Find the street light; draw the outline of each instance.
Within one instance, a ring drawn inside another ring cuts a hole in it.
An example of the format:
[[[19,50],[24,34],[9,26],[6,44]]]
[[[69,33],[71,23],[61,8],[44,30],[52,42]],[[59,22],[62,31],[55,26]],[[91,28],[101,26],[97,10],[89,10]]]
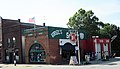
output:
[[[13,39],[14,51],[13,56],[14,54],[14,66],[16,66],[16,59],[15,48],[15,40],[16,40],[14,36]]]

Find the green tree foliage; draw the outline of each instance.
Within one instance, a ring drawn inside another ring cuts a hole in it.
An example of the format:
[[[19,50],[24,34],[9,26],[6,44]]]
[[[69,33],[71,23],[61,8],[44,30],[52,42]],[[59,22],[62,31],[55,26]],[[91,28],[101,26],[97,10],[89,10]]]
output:
[[[99,30],[98,26],[99,22],[98,23],[99,20],[94,14],[92,11],[93,10],[85,11],[85,10],[81,8],[81,9],[77,11],[79,12],[77,12],[71,17],[70,18],[68,23],[67,24],[68,27],[71,28],[76,29],[85,28],[87,32],[91,35],[93,35],[97,34],[98,30]]]
[[[117,38],[112,41],[111,44],[111,51],[116,53],[116,56],[120,56],[120,28],[118,26],[116,31],[117,33]],[[114,34],[114,33],[113,32],[113,34]]]
[[[110,38],[115,35],[117,35],[117,26],[112,24],[107,23],[105,24],[104,24],[103,28],[100,29],[100,36],[103,38]]]
[[[99,18],[95,16],[93,12],[91,11],[93,10],[85,11],[85,10],[81,8],[82,9],[77,10],[79,11],[77,12],[71,17],[70,18],[68,23],[67,24],[68,27],[70,28],[77,29],[84,28],[87,32],[88,34],[93,35],[98,35],[103,38],[110,38],[116,34],[117,34],[116,29],[117,31],[117,26],[112,24],[106,23],[105,25],[103,22],[99,21]]]

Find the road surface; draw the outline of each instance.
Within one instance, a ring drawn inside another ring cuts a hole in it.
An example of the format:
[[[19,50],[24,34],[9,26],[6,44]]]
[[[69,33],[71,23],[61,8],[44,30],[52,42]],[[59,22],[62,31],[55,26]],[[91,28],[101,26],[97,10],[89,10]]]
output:
[[[110,61],[96,61],[98,62],[94,61],[90,63],[92,64],[86,65],[48,65],[34,64],[17,64],[17,66],[15,66],[12,64],[7,64],[9,65],[5,64],[0,64],[0,68],[3,69],[120,69],[120,58],[113,58],[115,59],[110,59]]]

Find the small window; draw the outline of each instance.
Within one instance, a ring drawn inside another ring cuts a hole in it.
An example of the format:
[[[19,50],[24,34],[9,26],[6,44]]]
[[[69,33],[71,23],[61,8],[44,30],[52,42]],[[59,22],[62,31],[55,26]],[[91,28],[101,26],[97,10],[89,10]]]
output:
[[[8,47],[10,47],[10,46],[11,41],[9,37],[7,40]]]

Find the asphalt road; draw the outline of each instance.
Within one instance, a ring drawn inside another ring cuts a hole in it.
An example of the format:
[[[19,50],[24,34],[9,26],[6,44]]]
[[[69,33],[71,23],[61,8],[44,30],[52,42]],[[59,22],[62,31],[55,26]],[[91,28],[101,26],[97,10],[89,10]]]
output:
[[[90,63],[92,64],[86,65],[43,65],[39,64],[41,65],[37,64],[36,66],[36,64],[32,65],[34,64],[17,64],[17,66],[15,66],[12,64],[7,64],[9,65],[4,64],[0,64],[0,68],[3,69],[120,69],[120,58],[113,58],[115,59],[110,59],[110,61],[100,61],[94,62],[96,61],[92,62]]]

